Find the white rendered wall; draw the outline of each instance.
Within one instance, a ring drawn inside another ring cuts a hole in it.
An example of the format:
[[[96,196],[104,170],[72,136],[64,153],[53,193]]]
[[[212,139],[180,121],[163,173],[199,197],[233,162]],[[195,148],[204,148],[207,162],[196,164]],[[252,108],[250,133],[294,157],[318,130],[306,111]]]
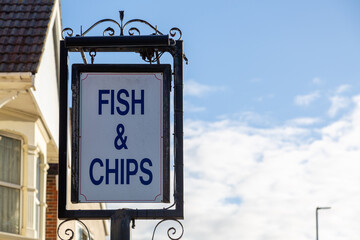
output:
[[[59,105],[58,76],[56,63],[58,62],[56,53],[58,46],[54,46],[53,30],[52,29],[55,19],[54,14],[52,17],[53,19],[50,24],[45,42],[44,52],[43,53],[38,70],[38,72],[35,76],[35,90],[32,90],[32,93],[36,101],[42,116],[44,120],[45,124],[49,130],[52,139],[58,148],[58,143],[59,109]],[[60,39],[56,39],[56,43],[60,41]]]

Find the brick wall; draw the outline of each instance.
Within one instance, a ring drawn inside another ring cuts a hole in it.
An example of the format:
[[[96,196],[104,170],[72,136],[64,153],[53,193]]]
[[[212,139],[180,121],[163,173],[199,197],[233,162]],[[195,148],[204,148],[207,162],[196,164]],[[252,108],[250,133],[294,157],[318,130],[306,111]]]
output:
[[[47,205],[46,216],[46,240],[56,240],[57,222],[57,200],[56,179],[56,175],[50,175],[50,173],[47,177],[47,186],[46,201]]]

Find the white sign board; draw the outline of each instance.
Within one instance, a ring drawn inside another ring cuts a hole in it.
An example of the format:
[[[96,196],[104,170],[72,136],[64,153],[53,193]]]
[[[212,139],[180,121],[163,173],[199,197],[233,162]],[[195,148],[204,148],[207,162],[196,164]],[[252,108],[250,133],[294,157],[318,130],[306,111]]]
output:
[[[79,78],[80,82],[79,125],[79,173],[78,202],[164,202],[164,197],[164,155],[164,133],[163,129],[164,99],[164,72],[81,72]]]

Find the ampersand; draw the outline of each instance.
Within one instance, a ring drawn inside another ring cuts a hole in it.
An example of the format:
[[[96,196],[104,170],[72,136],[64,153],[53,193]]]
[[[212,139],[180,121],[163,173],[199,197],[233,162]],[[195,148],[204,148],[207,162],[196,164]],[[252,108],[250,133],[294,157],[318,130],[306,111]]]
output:
[[[124,136],[125,129],[123,125],[122,124],[118,124],[117,127],[116,132],[117,130],[117,136],[116,136],[114,141],[114,145],[117,150],[120,150],[124,148],[124,149],[128,149],[126,144],[127,138],[127,136]],[[119,144],[118,145],[119,139],[121,143]]]

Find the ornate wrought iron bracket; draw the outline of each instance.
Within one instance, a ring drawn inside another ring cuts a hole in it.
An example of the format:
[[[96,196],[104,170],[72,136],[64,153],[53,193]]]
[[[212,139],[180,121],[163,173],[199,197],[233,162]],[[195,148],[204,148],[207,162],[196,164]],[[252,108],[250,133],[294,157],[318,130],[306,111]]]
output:
[[[70,240],[74,238],[74,231],[70,228],[66,228],[64,231],[64,236],[65,234],[67,238],[63,238],[63,234],[61,234],[62,226],[66,223],[72,221],[76,221],[80,223],[86,230],[87,236],[90,236],[90,233],[88,228],[81,220],[74,218],[76,219],[68,219],[60,223],[57,229],[57,235],[59,239],[64,240]]]
[[[112,23],[117,27],[108,27],[103,30],[103,36],[115,36],[116,31],[115,28],[119,30],[118,36],[124,36],[127,29],[128,36],[141,35],[140,29],[137,27],[131,27],[131,24],[136,23],[140,23],[150,28],[151,32],[150,35],[165,35],[159,31],[157,27],[144,20],[140,19],[132,19],[124,23],[124,11],[119,11],[120,15],[120,23],[115,20],[111,19],[103,19],[98,21],[86,30],[84,32],[81,25],[80,34],[76,34],[77,37],[82,37],[86,35],[93,29],[100,24],[105,23]],[[160,64],[160,59],[164,52],[162,52],[156,49],[148,49],[139,51],[140,55],[145,62],[152,63],[156,63]],[[171,45],[174,46],[177,40],[182,40],[182,33],[180,29],[176,27],[174,27],[169,30],[170,42]],[[73,28],[64,28],[62,31],[62,38],[65,39],[64,33],[69,37],[73,37],[74,33]],[[80,50],[81,54],[85,64],[87,63],[83,50]],[[187,65],[188,64],[188,60],[184,53],[183,57]],[[91,62],[94,62],[94,57],[91,57]],[[178,37],[177,39],[173,38]]]
[[[74,239],[75,235],[74,230],[70,228],[66,228],[64,231],[62,228],[63,225],[71,221],[76,221],[80,223],[84,228],[86,231],[87,236],[90,236],[90,232],[88,228],[85,223],[78,219],[68,219],[60,223],[57,229],[57,235],[59,239],[64,240],[70,240]],[[164,219],[160,221],[159,221],[154,228],[151,240],[155,240],[155,234],[159,225],[167,221],[173,221],[177,223],[180,227],[181,232],[179,233],[177,237],[175,236],[177,232],[177,229],[173,226],[169,228],[168,227],[167,234],[168,238],[172,240],[180,240],[182,237],[184,233],[184,227],[182,223],[179,220],[175,219]],[[131,228],[135,230],[135,219],[132,219],[132,224]]]
[[[179,220],[175,219],[164,219],[157,223],[153,231],[152,240],[154,240],[155,234],[156,231],[159,225],[166,221],[173,221],[179,224],[181,231],[178,237],[173,236],[175,235],[177,231],[175,227],[171,227],[167,230],[167,234],[169,238],[169,239],[173,240],[177,240],[181,239],[184,233],[184,228],[182,224]]]
[[[173,220],[181,226],[181,232],[172,227],[167,230],[168,237],[173,240],[179,240],[184,232],[184,227],[177,219],[184,219],[183,146],[183,61],[188,62],[183,50],[182,32],[177,28],[172,28],[166,36],[156,27],[141,19],[134,19],[124,22],[124,12],[120,10],[120,22],[110,19],[100,20],[84,31],[81,26],[79,34],[74,35],[73,29],[67,27],[63,31],[64,40],[60,41],[60,89],[59,150],[59,188],[58,205],[58,219],[66,219],[64,223],[73,220],[79,221],[89,233],[89,229],[79,219],[97,220],[102,219],[111,219],[111,235],[115,239],[129,239],[131,221],[134,228],[135,220],[140,219],[157,220],[161,221],[155,226],[152,238],[153,240],[158,226],[165,221]],[[132,52],[139,53],[143,60],[149,63],[160,63],[160,59],[164,53],[168,52],[173,58],[172,73],[174,104],[174,131],[173,135],[174,139],[174,201],[172,205],[161,209],[107,209],[95,210],[91,209],[81,210],[67,210],[67,199],[68,194],[67,183],[68,171],[67,167],[68,125],[68,80],[69,74],[68,57],[69,52],[80,52],[85,64],[87,64],[85,52],[89,53],[90,59],[89,63],[94,64],[95,56],[100,52]],[[110,23],[116,26],[103,29],[103,36],[89,36],[90,32],[101,23]],[[134,23],[140,23],[150,28],[150,35],[141,35],[139,28],[130,26]],[[68,239],[74,239],[74,231],[69,228],[60,233]],[[58,235],[61,226],[65,227],[62,222],[58,228]]]
[[[129,28],[128,32],[129,36],[134,36],[135,32],[139,35],[141,35],[139,28],[135,27],[130,27],[131,22],[132,23],[140,23],[144,24],[152,29],[153,31],[152,35],[165,35],[157,29],[157,26],[153,26],[148,22],[144,20],[140,19],[132,19],[124,23],[123,21],[124,17],[124,11],[119,11],[120,15],[120,23],[112,19],[104,19],[100,20],[93,24],[93,25],[83,32],[82,27],[81,25],[80,34],[75,35],[78,36],[83,36],[87,35],[90,31],[98,25],[102,23],[107,22],[114,23],[119,29],[119,36],[124,36],[124,32],[128,26]],[[174,38],[178,35],[179,35],[178,39],[173,39],[176,40],[181,40],[182,36],[182,33],[180,29],[176,27],[174,27],[169,30],[169,35]],[[108,36],[114,36],[116,32],[114,28],[112,27],[107,27],[103,32],[103,36],[107,36],[105,35],[108,34]],[[63,40],[64,38],[64,33],[66,33],[68,37],[72,37],[74,32],[72,28],[65,28],[62,32]]]

